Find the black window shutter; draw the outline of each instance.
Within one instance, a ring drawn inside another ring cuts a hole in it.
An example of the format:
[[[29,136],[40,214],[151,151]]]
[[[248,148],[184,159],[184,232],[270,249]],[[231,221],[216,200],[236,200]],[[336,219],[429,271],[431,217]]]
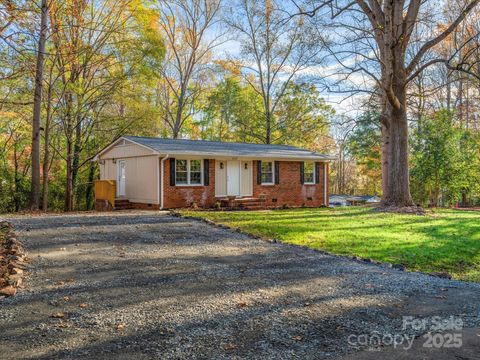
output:
[[[304,184],[304,162],[301,162],[300,165],[300,183],[303,184]]]
[[[204,159],[204,169],[203,167],[204,173],[204,186],[209,186],[209,159]]]
[[[175,186],[175,158],[171,158],[169,159],[170,175],[170,186]]]
[[[279,175],[280,167],[280,163],[279,161],[275,161],[274,163],[275,169],[275,184],[279,184],[279,179],[280,181]]]
[[[261,167],[262,169],[261,161],[258,160],[257,163],[257,184],[260,185],[261,185],[261,178],[262,180],[261,173]]]
[[[320,162],[316,162],[315,165],[315,183],[318,184],[320,183]]]

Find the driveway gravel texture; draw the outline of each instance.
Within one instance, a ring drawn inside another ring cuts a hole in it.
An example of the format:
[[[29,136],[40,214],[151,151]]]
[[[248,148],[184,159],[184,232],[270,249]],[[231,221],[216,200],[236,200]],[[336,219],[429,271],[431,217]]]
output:
[[[125,212],[11,217],[18,235],[23,242],[32,261],[24,285],[17,296],[0,300],[0,359],[291,359],[480,359],[480,284],[453,281],[417,273],[411,273],[322,253],[309,249],[252,238],[237,232],[213,226],[197,220],[173,217],[164,212],[129,211]],[[424,348],[422,335],[430,329],[402,327],[403,316],[430,320],[434,315],[446,319],[452,316],[462,321],[463,346],[456,348]],[[387,334],[418,337],[410,350],[391,345],[383,337]],[[358,335],[380,334],[383,340],[379,347],[360,343]]]

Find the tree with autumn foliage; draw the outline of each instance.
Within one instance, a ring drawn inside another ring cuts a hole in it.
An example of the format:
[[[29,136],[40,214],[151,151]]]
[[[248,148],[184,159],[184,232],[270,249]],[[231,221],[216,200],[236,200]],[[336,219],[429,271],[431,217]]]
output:
[[[309,66],[318,65],[321,60],[323,39],[318,32],[310,31],[301,16],[288,22],[285,18],[286,4],[280,1],[270,0],[239,0],[232,3],[232,10],[226,20],[228,25],[236,36],[241,46],[240,55],[232,60],[240,71],[244,80],[262,98],[263,130],[256,135],[263,142],[267,144],[276,142],[275,133],[281,131],[282,123],[275,116],[278,107],[288,91],[292,89],[291,84],[300,81],[300,76]]]
[[[362,84],[354,83],[356,91],[364,85],[369,87],[359,90],[370,91],[376,86],[381,97],[382,109],[381,113],[382,135],[382,202],[385,207],[400,208],[414,205],[410,191],[409,169],[408,90],[412,82],[431,66],[440,63],[453,70],[465,71],[465,65],[451,57],[447,58],[436,56],[434,50],[464,22],[477,8],[480,0],[472,0],[460,3],[458,10],[451,13],[451,19],[446,28],[441,28],[442,21],[431,11],[436,2],[419,0],[378,2],[361,0],[341,1],[320,0],[307,2],[305,6],[299,6],[297,16],[317,17],[317,26],[329,26],[335,29],[344,29],[333,36],[329,51],[340,69],[336,76],[348,81],[353,73],[360,73],[368,80]],[[323,20],[329,18],[329,25]]]

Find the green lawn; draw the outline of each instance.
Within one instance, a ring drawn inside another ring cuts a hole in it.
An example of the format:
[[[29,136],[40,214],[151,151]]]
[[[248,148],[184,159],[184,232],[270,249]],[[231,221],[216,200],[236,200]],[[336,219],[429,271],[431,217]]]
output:
[[[184,214],[207,218],[216,222],[240,228],[250,233],[267,237],[276,238],[284,242],[325,250],[337,254],[352,255],[404,265],[407,269],[428,272],[436,272],[445,271],[451,274],[454,278],[469,281],[480,281],[480,212],[445,210],[436,210],[426,216],[406,215],[387,213],[380,213],[365,207],[339,208],[292,209],[286,210],[226,212],[220,211],[206,211],[184,212]]]

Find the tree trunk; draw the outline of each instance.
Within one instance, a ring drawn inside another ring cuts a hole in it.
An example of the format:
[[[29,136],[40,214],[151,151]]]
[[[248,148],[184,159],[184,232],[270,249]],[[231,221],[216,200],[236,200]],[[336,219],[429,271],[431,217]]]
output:
[[[178,139],[181,130],[182,124],[182,122],[185,104],[184,105],[185,99],[185,93],[184,86],[182,86],[178,100],[177,105],[177,110],[175,116],[175,118],[172,130],[172,135],[173,139]]]
[[[388,137],[387,152],[388,150],[387,176],[388,178],[386,186],[386,191],[383,195],[382,201],[384,206],[392,206],[401,207],[414,205],[410,192],[409,177],[408,154],[408,126],[406,110],[403,105],[400,110],[389,106],[388,112],[389,122],[386,134]]]
[[[93,186],[95,173],[95,164],[92,160],[90,163],[88,178],[88,183],[86,189],[85,199],[86,205],[86,210],[90,210],[94,208],[93,190]]]
[[[73,200],[78,199],[78,177],[80,161],[81,142],[82,130],[82,120],[77,116],[75,132],[75,140],[73,148],[72,174],[72,211],[75,206],[76,202]]]
[[[14,165],[14,192],[13,196],[14,200],[14,211],[17,212],[20,210],[21,203],[20,194],[20,185],[19,168],[19,164],[17,152],[17,145],[15,142],[13,147]]]
[[[43,69],[48,13],[47,0],[42,0],[41,11],[40,38],[39,36],[35,81],[34,102],[32,129],[31,169],[31,191],[30,206],[31,210],[38,210],[40,205],[40,124],[41,114],[42,96],[43,74]]]
[[[42,210],[47,213],[48,209],[49,182],[50,151],[50,128],[52,112],[51,110],[52,90],[52,75],[53,65],[50,71],[49,85],[47,95],[47,101],[46,118],[44,132],[44,151],[43,168],[42,201]]]
[[[468,190],[464,189],[463,188],[462,193],[461,206],[464,208],[468,206],[467,199],[467,191]]]
[[[67,139],[67,158],[66,163],[67,167],[66,172],[67,172],[65,197],[65,211],[73,211],[73,147],[71,141]]]
[[[267,109],[266,116],[266,133],[265,142],[266,144],[270,144],[271,142],[271,114]]]
[[[42,198],[42,210],[47,213],[48,207],[49,183],[49,178],[50,152],[49,146],[50,138],[50,126],[49,115],[50,109],[47,109],[47,121],[45,127],[45,133],[44,142],[45,140],[44,149],[43,171]],[[46,107],[50,108],[50,104]]]
[[[382,194],[386,194],[388,191],[388,156],[389,136],[388,129],[386,125],[382,122],[381,129],[381,140],[382,144],[381,149],[381,161],[382,183]]]

